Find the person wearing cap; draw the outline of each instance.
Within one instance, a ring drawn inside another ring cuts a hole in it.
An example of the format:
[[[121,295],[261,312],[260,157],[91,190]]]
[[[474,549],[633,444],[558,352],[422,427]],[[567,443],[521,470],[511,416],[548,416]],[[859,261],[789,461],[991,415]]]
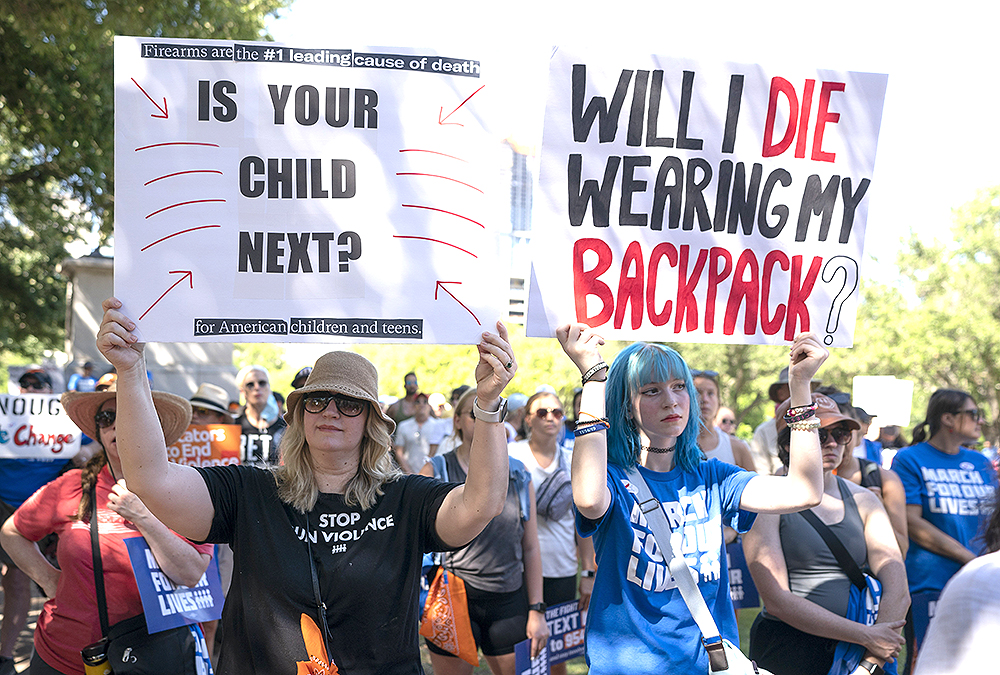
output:
[[[722,544],[724,524],[745,532],[757,513],[793,512],[819,504],[823,492],[823,475],[816,420],[810,408],[809,382],[829,354],[814,333],[799,333],[789,348],[789,384],[793,405],[802,407],[799,430],[792,432],[789,472],[787,476],[763,476],[715,459],[705,460],[696,442],[701,420],[691,372],[681,355],[663,344],[636,342],[619,352],[610,368],[599,353],[605,339],[584,323],[559,326],[556,333],[564,351],[580,372],[583,390],[571,468],[572,496],[577,509],[576,530],[582,537],[593,537],[597,567],[587,618],[586,653],[591,672],[631,675],[709,672],[709,649],[716,653],[723,645],[715,641],[707,647],[659,549],[669,545],[653,533],[641,511],[659,507],[676,535],[676,548],[683,553],[723,639],[738,645],[739,635],[730,591],[727,555]],[[641,480],[651,494],[640,507],[636,494]]]
[[[837,404],[825,394],[812,393],[812,402],[816,406],[823,465],[823,493],[820,503],[808,510],[838,539],[859,568],[866,569],[882,585],[875,623],[871,626],[852,618],[852,581],[819,532],[801,513],[761,514],[743,540],[748,565],[764,605],[751,629],[749,655],[761,668],[785,675],[825,675],[829,672],[869,674],[883,670],[895,673],[895,660],[904,641],[900,634],[909,605],[905,568],[889,519],[879,499],[870,491],[833,474],[851,444],[852,432],[861,427],[856,420],[840,411]],[[778,449],[782,464],[787,467],[793,430],[786,421],[792,401],[784,401],[777,411]],[[846,664],[842,670],[831,670],[842,651]]]
[[[295,389],[301,388],[305,383],[312,370],[312,366],[307,366],[300,369],[296,374],[291,383],[292,388]]]
[[[68,380],[67,387],[67,391],[90,392],[96,391],[97,379],[93,375],[94,366],[93,362],[87,361],[82,365],[82,373],[73,373]]]
[[[144,612],[125,540],[139,534],[145,538],[161,570],[177,585],[196,586],[211,560],[212,545],[195,545],[171,531],[149,511],[140,499],[126,487],[120,456],[125,446],[115,429],[122,423],[115,391],[98,392],[65,392],[60,400],[69,418],[102,447],[83,468],[68,471],[32,495],[2,527],[1,543],[15,561],[49,596],[37,620],[30,671],[34,675],[84,675],[80,650],[102,638],[92,556],[90,524],[96,507],[109,624],[113,625]],[[162,441],[174,443],[187,428],[192,410],[184,398],[163,392],[153,392],[150,398],[151,416],[148,423]],[[58,533],[57,569],[42,554],[36,542],[50,533]]]
[[[762,475],[773,475],[782,467],[777,455],[777,442],[776,419],[771,417],[757,427],[749,444],[750,452],[754,462],[755,470]],[[775,409],[789,397],[789,374],[787,366],[781,370],[777,381],[770,385],[768,391],[768,397],[774,403]],[[821,384],[820,380],[813,380],[810,385],[813,392]]]
[[[404,388],[405,394],[403,398],[399,399],[390,405],[386,412],[393,419],[397,425],[401,422],[414,416],[418,405],[417,398],[419,391],[419,387],[417,377],[414,372],[409,372],[404,377]]]
[[[505,506],[509,476],[501,393],[517,370],[505,325],[497,322],[497,333],[482,333],[476,369],[475,433],[465,485],[447,484],[421,475],[403,475],[392,462],[391,434],[396,424],[379,408],[377,370],[368,360],[353,352],[331,352],[318,359],[304,386],[288,394],[287,430],[281,444],[282,465],[274,467],[239,465],[196,468],[166,462],[164,441],[151,429],[155,413],[141,372],[144,361],[133,321],[120,312],[120,300],[106,299],[97,347],[118,368],[122,407],[128,414],[119,432],[128,450],[121,458],[130,485],[165,522],[193,540],[232,544],[236,556],[233,580],[223,614],[223,639],[218,672],[257,675],[292,672],[419,674],[418,600],[423,552],[457,549],[471,541]]]
[[[394,437],[394,454],[401,469],[406,473],[419,473],[428,458],[435,455],[443,435],[438,428],[439,420],[431,416],[431,408],[427,395],[422,393],[415,398],[414,416],[399,422]]]
[[[7,567],[2,579],[3,597],[3,617],[0,626],[0,675],[11,675],[15,672],[13,656],[18,636],[26,625],[31,603],[31,579],[14,562],[5,550],[0,549],[0,562]],[[51,460],[31,458],[0,458],[0,524],[7,521],[19,506],[37,490],[56,477],[70,465],[70,460]],[[18,379],[20,394],[52,394],[51,376],[42,368],[32,365]]]

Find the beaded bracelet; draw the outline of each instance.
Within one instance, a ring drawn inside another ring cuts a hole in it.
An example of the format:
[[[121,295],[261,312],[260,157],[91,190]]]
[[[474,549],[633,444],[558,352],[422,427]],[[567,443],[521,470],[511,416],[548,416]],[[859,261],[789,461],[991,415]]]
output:
[[[789,423],[788,427],[793,430],[802,431],[814,431],[820,427],[820,420],[816,417],[810,417],[810,418]]]
[[[582,383],[585,384],[591,381],[596,374],[600,371],[608,368],[608,363],[601,361],[593,366],[584,373],[582,377]],[[606,381],[606,377],[605,380],[594,380],[597,381]]]
[[[610,424],[606,421],[600,421],[580,427],[577,427],[574,431],[574,436],[577,437],[600,431],[610,429]]]
[[[819,406],[815,403],[811,403],[806,405],[789,408],[789,410],[784,414],[783,418],[786,423],[790,423],[804,420],[810,418],[817,410]]]

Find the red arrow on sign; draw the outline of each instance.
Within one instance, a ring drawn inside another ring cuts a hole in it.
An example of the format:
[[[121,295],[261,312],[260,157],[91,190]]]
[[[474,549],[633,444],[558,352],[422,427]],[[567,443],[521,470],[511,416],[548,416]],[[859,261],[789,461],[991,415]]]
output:
[[[442,117],[443,113],[443,105],[439,110],[439,125],[445,125],[447,119],[454,114],[474,96],[486,86],[484,85],[480,87],[455,108],[452,112]],[[446,123],[448,124],[463,126],[462,124],[455,122],[457,123]]]
[[[442,290],[455,300],[455,301],[471,314],[478,325],[482,325],[474,313],[466,306],[453,294],[443,285],[446,284],[460,284],[463,282],[455,281],[443,281],[437,280],[435,288],[435,300],[438,300],[438,289]]]
[[[155,114],[151,114],[151,117],[164,119],[168,119],[167,101],[165,97],[163,99],[163,105],[162,109],[158,103],[142,88],[134,78],[131,78],[136,85],[161,113],[160,115]]]
[[[186,279],[188,280],[191,289],[193,289],[193,276],[191,271],[179,270],[175,271],[170,271],[171,274],[182,274],[183,276],[179,279],[164,292],[139,318],[140,322],[147,313],[174,288]]]

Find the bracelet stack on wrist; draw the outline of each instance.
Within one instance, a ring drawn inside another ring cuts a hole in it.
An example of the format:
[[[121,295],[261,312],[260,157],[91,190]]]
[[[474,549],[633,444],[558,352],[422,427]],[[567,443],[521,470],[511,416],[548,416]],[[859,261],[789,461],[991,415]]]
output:
[[[578,437],[610,428],[610,423],[607,417],[597,418],[596,417],[592,420],[582,421],[576,421],[574,432],[574,436]]]
[[[806,420],[813,416],[818,409],[818,405],[814,402],[802,406],[790,407],[783,417],[784,421],[790,426],[792,423],[799,422]]]
[[[815,431],[820,427],[821,423],[818,417],[813,416],[804,420],[798,420],[788,424],[789,429],[797,431]]]
[[[594,378],[596,374],[602,370],[608,369],[608,363],[601,361],[593,366],[584,373],[582,377],[582,382],[584,385],[591,381],[603,382],[606,381],[606,377],[601,380],[595,380]]]

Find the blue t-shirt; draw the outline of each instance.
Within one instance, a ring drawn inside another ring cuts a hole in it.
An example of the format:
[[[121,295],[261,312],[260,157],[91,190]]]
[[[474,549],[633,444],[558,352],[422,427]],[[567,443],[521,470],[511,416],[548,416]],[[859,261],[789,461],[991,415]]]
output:
[[[619,673],[628,675],[708,672],[708,657],[701,643],[701,634],[656,547],[645,518],[638,507],[624,469],[609,464],[608,481],[612,502],[606,514],[598,521],[591,521],[577,514],[577,529],[582,536],[595,536],[598,570],[588,613],[586,640],[587,660],[592,675]],[[723,524],[744,532],[751,526],[756,514],[738,510],[743,488],[756,474],[714,459],[701,462],[693,473],[676,468],[669,472],[656,472],[639,467],[654,497],[662,503],[675,537],[682,536],[679,548],[698,577],[699,587],[723,636],[738,645],[738,630],[730,594],[723,533]]]
[[[900,477],[906,493],[906,503],[920,505],[924,519],[974,552],[979,552],[981,544],[973,543],[989,513],[988,503],[994,493],[997,477],[988,459],[977,452],[962,448],[956,456],[945,453],[925,442],[901,450],[894,457],[892,468]],[[905,561],[910,592],[940,591],[961,566],[959,562],[927,550],[911,539],[908,553]]]

